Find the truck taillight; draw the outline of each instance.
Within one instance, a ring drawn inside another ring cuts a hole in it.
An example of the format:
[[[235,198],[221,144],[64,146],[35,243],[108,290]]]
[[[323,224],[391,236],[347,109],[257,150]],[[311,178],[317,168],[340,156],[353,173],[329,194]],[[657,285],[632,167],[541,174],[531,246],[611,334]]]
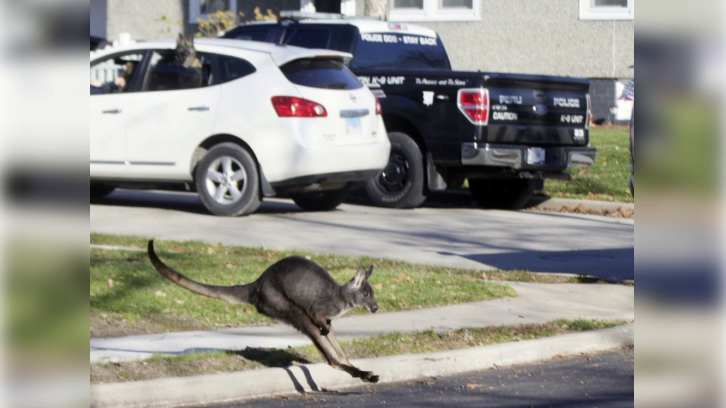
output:
[[[376,115],[381,115],[382,113],[382,108],[381,103],[379,99],[376,99]]]
[[[324,106],[316,102],[301,98],[288,96],[275,96],[271,98],[273,106],[279,117],[327,117],[327,112]]]
[[[457,101],[457,105],[459,109],[467,118],[471,122],[476,125],[487,125],[490,107],[489,98],[489,93],[488,89],[477,88],[473,89],[460,89],[458,92]]]
[[[586,95],[587,105],[587,112],[585,126],[586,129],[589,129],[591,121],[592,121],[593,117],[592,110],[591,99],[589,94]]]

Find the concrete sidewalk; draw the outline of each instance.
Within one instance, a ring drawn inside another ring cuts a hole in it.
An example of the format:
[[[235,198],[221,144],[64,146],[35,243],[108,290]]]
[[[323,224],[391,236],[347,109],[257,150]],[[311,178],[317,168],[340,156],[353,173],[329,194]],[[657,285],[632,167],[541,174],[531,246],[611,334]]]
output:
[[[337,319],[332,323],[338,339],[376,336],[383,333],[424,331],[430,329],[445,331],[466,327],[480,327],[538,323],[543,323],[562,318],[573,319],[634,320],[634,288],[630,286],[593,284],[539,284],[506,282],[518,292],[518,297],[409,311],[359,315]],[[247,327],[216,331],[197,331],[98,339],[90,339],[90,362],[139,360],[150,357],[153,353],[176,354],[205,350],[242,350],[248,347],[284,348],[309,344],[309,340],[288,325],[277,324],[263,327]]]

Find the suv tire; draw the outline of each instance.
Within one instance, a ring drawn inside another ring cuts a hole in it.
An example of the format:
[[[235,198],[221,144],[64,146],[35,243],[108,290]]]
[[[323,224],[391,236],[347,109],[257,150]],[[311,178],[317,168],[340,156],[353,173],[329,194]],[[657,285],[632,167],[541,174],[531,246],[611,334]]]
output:
[[[469,179],[468,184],[473,197],[480,205],[487,208],[506,209],[520,209],[524,207],[532,196],[536,184],[534,180],[526,179]]]
[[[391,145],[391,151],[389,161],[382,174],[364,183],[365,190],[372,201],[377,205],[390,208],[414,208],[422,204],[426,198],[424,187],[425,177],[423,155],[417,143],[407,134],[400,132],[392,132],[388,134]]]
[[[253,213],[261,204],[259,185],[259,176],[255,161],[249,153],[241,147],[232,143],[222,143],[211,148],[198,164],[195,173],[195,182],[197,191],[206,208],[214,215],[229,216],[237,216]]]
[[[344,201],[347,196],[350,189],[349,183],[346,186],[340,189],[301,193],[291,193],[290,196],[296,205],[307,211],[329,211],[334,209]]]

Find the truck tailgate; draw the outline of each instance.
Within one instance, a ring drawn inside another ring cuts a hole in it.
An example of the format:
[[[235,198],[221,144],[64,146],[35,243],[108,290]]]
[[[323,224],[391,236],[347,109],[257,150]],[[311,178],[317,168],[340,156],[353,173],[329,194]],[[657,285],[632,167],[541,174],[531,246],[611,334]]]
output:
[[[483,87],[489,90],[490,111],[487,132],[479,137],[490,143],[504,143],[550,145],[568,145],[583,146],[589,143],[589,98],[588,93],[590,81],[585,79],[511,74],[485,74]]]

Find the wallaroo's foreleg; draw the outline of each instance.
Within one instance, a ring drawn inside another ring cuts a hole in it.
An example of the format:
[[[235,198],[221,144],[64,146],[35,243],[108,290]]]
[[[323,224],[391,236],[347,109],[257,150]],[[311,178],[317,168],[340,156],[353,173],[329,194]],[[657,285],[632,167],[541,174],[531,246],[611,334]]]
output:
[[[330,340],[321,334],[320,329],[304,311],[298,308],[291,313],[292,317],[295,322],[294,326],[300,330],[310,338],[325,360],[328,364],[335,368],[346,372],[356,378],[361,378],[363,381],[375,383],[379,381],[379,377],[368,371],[363,371],[349,364],[344,363],[341,359],[347,362],[347,359],[341,350],[342,357],[339,358],[336,349]]]

